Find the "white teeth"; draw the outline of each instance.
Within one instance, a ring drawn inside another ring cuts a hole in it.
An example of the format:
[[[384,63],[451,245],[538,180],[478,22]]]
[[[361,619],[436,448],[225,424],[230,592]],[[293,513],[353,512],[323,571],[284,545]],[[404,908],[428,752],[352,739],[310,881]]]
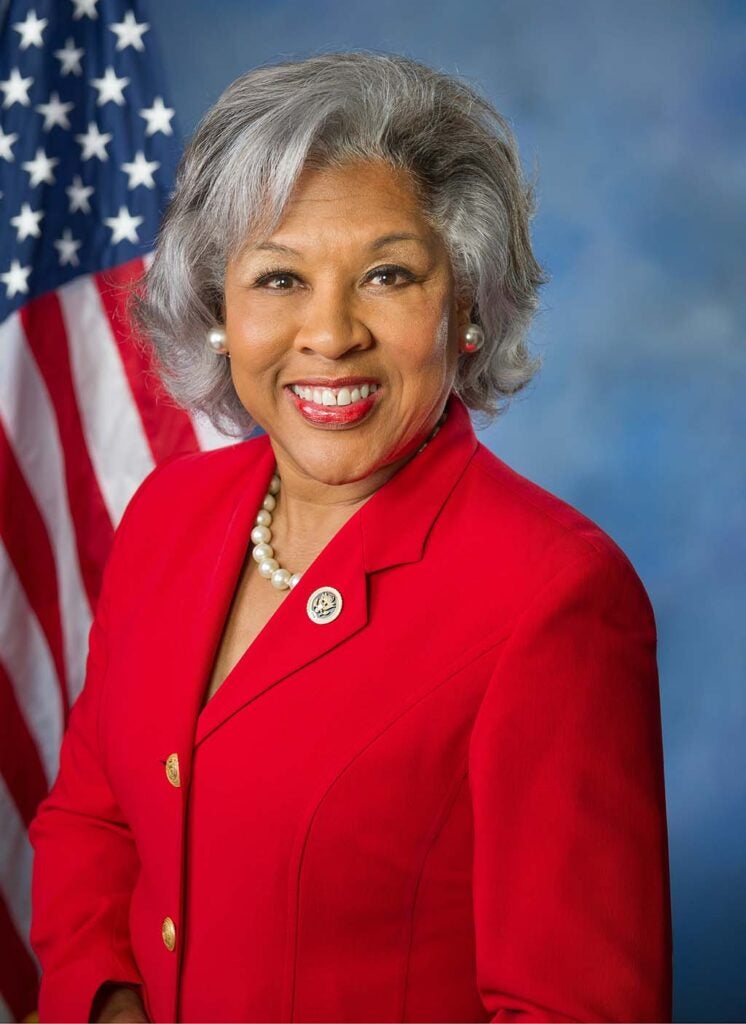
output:
[[[293,384],[290,388],[296,395],[306,401],[311,401],[318,405],[329,406],[345,406],[364,399],[378,391],[378,384],[365,384],[358,388],[343,387],[337,390],[326,388],[297,385]]]

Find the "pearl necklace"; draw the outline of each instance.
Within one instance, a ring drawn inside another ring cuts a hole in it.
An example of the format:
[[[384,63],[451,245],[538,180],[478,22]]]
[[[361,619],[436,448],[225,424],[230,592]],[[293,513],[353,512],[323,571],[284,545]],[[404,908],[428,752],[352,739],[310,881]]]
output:
[[[281,482],[275,468],[269,486],[255,520],[255,525],[251,532],[251,540],[253,544],[252,557],[258,564],[258,571],[261,576],[269,580],[274,588],[280,591],[294,588],[302,577],[302,573],[291,574],[287,569],[281,567],[274,555],[271,530],[272,514],[275,509]],[[426,440],[416,451],[415,455],[419,454],[437,434],[446,418],[446,410]]]

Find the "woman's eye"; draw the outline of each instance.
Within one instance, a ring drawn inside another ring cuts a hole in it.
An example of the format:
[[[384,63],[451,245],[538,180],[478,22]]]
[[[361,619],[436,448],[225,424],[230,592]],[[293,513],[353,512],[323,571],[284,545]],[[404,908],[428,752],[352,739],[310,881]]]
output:
[[[281,271],[277,271],[266,274],[259,278],[256,284],[261,287],[268,287],[272,290],[290,290],[284,285],[277,286],[272,282],[283,282],[290,283],[294,280],[294,276],[287,272]]]
[[[398,266],[387,266],[378,268],[371,272],[368,279],[379,278],[384,278],[389,280],[384,281],[385,287],[396,286],[395,280],[398,276],[406,281],[410,281],[414,279],[412,274],[403,268]]]
[[[367,275],[366,281],[379,279],[385,288],[401,287],[403,283],[408,283],[415,279],[413,274],[400,266],[392,265],[377,268]],[[288,291],[293,289],[293,284],[297,279],[293,273],[280,269],[275,269],[265,273],[256,280],[255,285],[257,287],[280,291]]]

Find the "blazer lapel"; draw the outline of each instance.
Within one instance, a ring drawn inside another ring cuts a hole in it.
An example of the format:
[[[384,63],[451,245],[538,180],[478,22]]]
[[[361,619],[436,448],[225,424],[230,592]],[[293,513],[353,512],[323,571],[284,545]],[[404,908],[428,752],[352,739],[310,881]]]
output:
[[[367,623],[368,614],[366,584],[359,523],[353,515],[302,576],[301,582],[291,590],[198,716],[195,738],[196,746],[226,720],[269,688],[341,643]],[[236,528],[229,550],[217,566],[211,590],[212,601],[209,644],[202,644],[202,655],[195,667],[207,686],[207,675],[214,661],[219,633],[225,620],[247,548],[251,544],[250,533],[259,500],[247,511],[248,527],[243,523]],[[342,594],[342,611],[335,620],[319,625],[309,617],[306,607],[309,597],[317,588],[332,586]]]
[[[225,538],[204,594],[188,649],[187,670],[192,685],[186,688],[195,695],[194,718],[195,723],[194,746],[198,745],[229,718],[270,688],[348,639],[368,624],[368,574],[396,565],[420,559],[428,531],[478,446],[467,409],[454,393],[449,398],[447,419],[435,439],[376,492],[342,527],[303,574],[301,581],[287,596],[205,707],[199,711],[224,625],[248,549],[254,520],[274,468],[274,456],[268,439],[235,504],[225,531]],[[307,614],[308,599],[318,588],[334,587],[342,596],[342,611],[332,622],[318,623]]]

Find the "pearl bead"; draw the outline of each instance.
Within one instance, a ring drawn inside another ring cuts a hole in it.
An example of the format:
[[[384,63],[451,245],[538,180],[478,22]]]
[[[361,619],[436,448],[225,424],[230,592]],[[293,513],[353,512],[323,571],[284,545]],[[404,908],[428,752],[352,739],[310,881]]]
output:
[[[271,541],[271,534],[268,528],[262,525],[258,525],[253,528],[251,532],[251,539],[254,544],[267,543]]]
[[[484,342],[485,335],[481,326],[475,323],[470,323],[464,333],[464,341],[468,351],[472,352],[481,348]]]
[[[226,333],[224,329],[220,328],[213,328],[208,333],[207,338],[209,346],[217,353],[223,354],[226,340]]]
[[[258,570],[261,576],[270,580],[273,587],[278,590],[293,589],[302,578],[302,573],[291,574],[287,569],[280,567],[271,544],[272,536],[270,528],[273,512],[276,506],[276,495],[280,492],[281,480],[275,471],[272,477],[261,507],[256,516],[256,523],[251,532],[251,540],[254,545],[252,556],[258,564]],[[446,417],[445,411],[429,436],[417,451],[421,452],[437,434]],[[471,341],[478,340],[480,335],[483,341],[484,334],[479,325],[469,325],[475,329],[466,331]]]
[[[279,590],[288,589],[289,586],[290,574],[288,570],[283,568],[276,568],[271,577],[271,582],[273,587]]]
[[[264,559],[273,557],[274,553],[272,546],[267,543],[259,543],[253,548],[252,555],[253,559],[258,562],[262,562]]]

